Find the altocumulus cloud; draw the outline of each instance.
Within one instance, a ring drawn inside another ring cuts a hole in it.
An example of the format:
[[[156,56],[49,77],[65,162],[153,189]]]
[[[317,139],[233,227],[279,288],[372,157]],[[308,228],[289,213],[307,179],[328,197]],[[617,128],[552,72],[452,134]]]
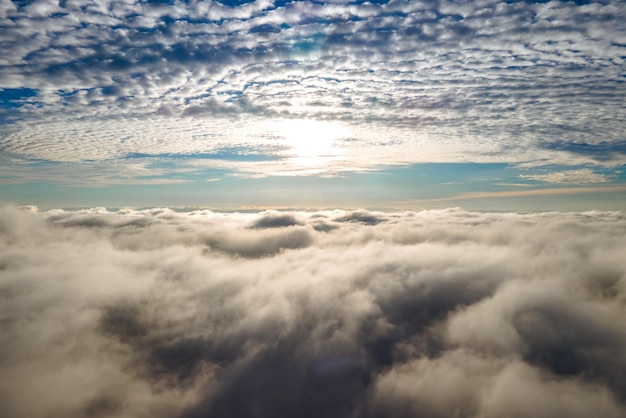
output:
[[[626,216],[616,212],[517,214],[472,213],[457,209],[405,213],[347,212],[343,211],[245,214],[202,211],[180,213],[165,209],[108,211],[96,209],[74,212],[3,207],[0,216],[0,318],[1,346],[0,416],[223,417],[618,417],[626,415],[626,326],[623,320],[626,313]]]
[[[557,164],[574,167],[589,164],[611,167],[624,164],[624,75],[626,68],[626,9],[624,0],[572,1],[426,1],[271,1],[229,2],[188,0],[156,1],[123,0],[99,1],[35,1],[0,2],[0,151],[17,164],[6,175],[32,181],[34,174],[21,172],[18,166],[32,161],[75,162],[117,161],[131,167],[141,163],[154,174],[151,163],[135,157],[194,156],[242,146],[273,147],[281,134],[272,130],[275,122],[289,118],[344,123],[354,138],[344,151],[355,160],[352,167],[377,165],[360,156],[366,151],[389,163],[464,161]],[[253,165],[255,175],[280,171],[280,166]],[[240,163],[229,168],[239,172]]]

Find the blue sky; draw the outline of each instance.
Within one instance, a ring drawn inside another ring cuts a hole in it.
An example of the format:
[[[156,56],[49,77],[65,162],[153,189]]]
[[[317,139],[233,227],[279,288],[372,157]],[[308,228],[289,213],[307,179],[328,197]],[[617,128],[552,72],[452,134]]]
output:
[[[227,209],[266,207],[362,207],[412,209],[455,206],[489,210],[549,210],[626,209],[626,1],[283,1],[67,1],[0,1],[0,200],[44,206],[204,206]]]

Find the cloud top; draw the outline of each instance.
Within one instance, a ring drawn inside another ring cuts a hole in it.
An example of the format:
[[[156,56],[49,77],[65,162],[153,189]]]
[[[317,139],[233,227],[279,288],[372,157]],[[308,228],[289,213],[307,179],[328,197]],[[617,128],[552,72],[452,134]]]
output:
[[[340,211],[243,214],[206,211],[180,212],[164,209],[106,211],[95,209],[74,212],[2,207],[0,219],[0,330],[3,336],[0,359],[5,377],[0,384],[0,415],[16,417],[49,416],[224,416],[384,417],[623,416],[626,411],[624,306],[626,301],[625,216],[619,212],[551,213],[476,213],[456,209],[402,213],[348,212]]]

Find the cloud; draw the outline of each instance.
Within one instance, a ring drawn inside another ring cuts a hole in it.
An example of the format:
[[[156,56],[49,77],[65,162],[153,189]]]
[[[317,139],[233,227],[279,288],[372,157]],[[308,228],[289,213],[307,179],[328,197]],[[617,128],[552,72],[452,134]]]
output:
[[[269,212],[258,219],[257,219],[252,223],[251,227],[256,229],[275,228],[293,226],[298,225],[302,225],[302,221],[301,221],[296,217],[292,214],[283,213],[279,212]]]
[[[338,217],[333,220],[340,222],[353,222],[360,223],[368,225],[375,225],[385,220],[383,216],[365,211],[359,210],[361,211],[354,211],[343,216]]]
[[[0,415],[20,418],[34,416],[187,416],[415,417],[590,416],[622,417],[626,412],[626,388],[621,377],[626,373],[624,313],[626,297],[626,266],[623,255],[626,244],[626,217],[620,212],[550,213],[474,213],[458,209],[395,213],[357,211],[221,213],[204,210],[183,212],[161,209],[107,211],[101,207],[77,212],[0,207],[0,331],[3,337],[0,355],[4,378],[0,384]]]
[[[433,161],[546,161],[553,164],[579,165],[592,162],[609,166],[624,163],[623,124],[624,23],[626,19],[621,1],[575,2],[499,2],[495,1],[425,2],[394,0],[387,2],[249,2],[233,7],[217,2],[178,1],[149,3],[128,0],[106,3],[41,1],[0,6],[1,31],[0,88],[34,90],[36,96],[7,113],[0,139],[0,152],[30,160],[86,162],[116,159],[135,153],[187,155],[247,143],[245,122],[261,123],[284,118],[339,122],[356,126],[354,147],[344,147],[357,167],[379,164],[362,155],[384,155],[386,163]],[[217,134],[207,141],[191,141],[188,134]],[[264,146],[274,141],[256,131],[252,136]],[[382,152],[381,138],[401,139]]]
[[[576,187],[544,188],[540,189],[518,190],[511,190],[487,192],[466,192],[456,195],[448,197],[418,200],[408,200],[404,202],[397,202],[399,206],[415,205],[421,202],[439,202],[452,201],[496,197],[525,197],[557,195],[571,195],[593,193],[617,193],[626,191],[626,186],[620,185],[614,186],[598,186]]]
[[[544,174],[520,175],[521,178],[551,183],[570,184],[584,184],[605,183],[609,181],[608,177],[603,174],[597,173],[592,170],[587,168],[588,169],[569,170]]]

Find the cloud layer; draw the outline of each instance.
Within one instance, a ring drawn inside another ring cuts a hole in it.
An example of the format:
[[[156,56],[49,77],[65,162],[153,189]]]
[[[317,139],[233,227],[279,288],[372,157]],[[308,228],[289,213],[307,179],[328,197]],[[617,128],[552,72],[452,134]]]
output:
[[[623,1],[403,1],[253,1],[234,7],[215,1],[143,1],[121,0],[90,2],[36,0],[25,2],[3,2],[0,8],[0,85],[2,91],[0,151],[18,161],[95,161],[123,159],[140,153],[152,156],[202,154],[233,146],[285,146],[284,139],[272,126],[278,119],[328,120],[353,130],[348,143],[335,144],[345,149],[339,169],[384,163],[463,161],[535,162],[572,165],[624,163],[624,91],[626,14]],[[254,164],[252,171],[268,174],[282,170],[277,164]]]
[[[0,415],[15,417],[47,416],[226,417],[507,417],[522,416],[621,417],[626,413],[626,329],[623,319],[626,313],[626,217],[618,212],[516,214],[466,212],[460,209],[396,213],[357,211],[233,213],[198,211],[181,213],[165,209],[108,211],[96,209],[74,212],[5,207],[0,209],[0,331],[4,337],[0,349]]]

